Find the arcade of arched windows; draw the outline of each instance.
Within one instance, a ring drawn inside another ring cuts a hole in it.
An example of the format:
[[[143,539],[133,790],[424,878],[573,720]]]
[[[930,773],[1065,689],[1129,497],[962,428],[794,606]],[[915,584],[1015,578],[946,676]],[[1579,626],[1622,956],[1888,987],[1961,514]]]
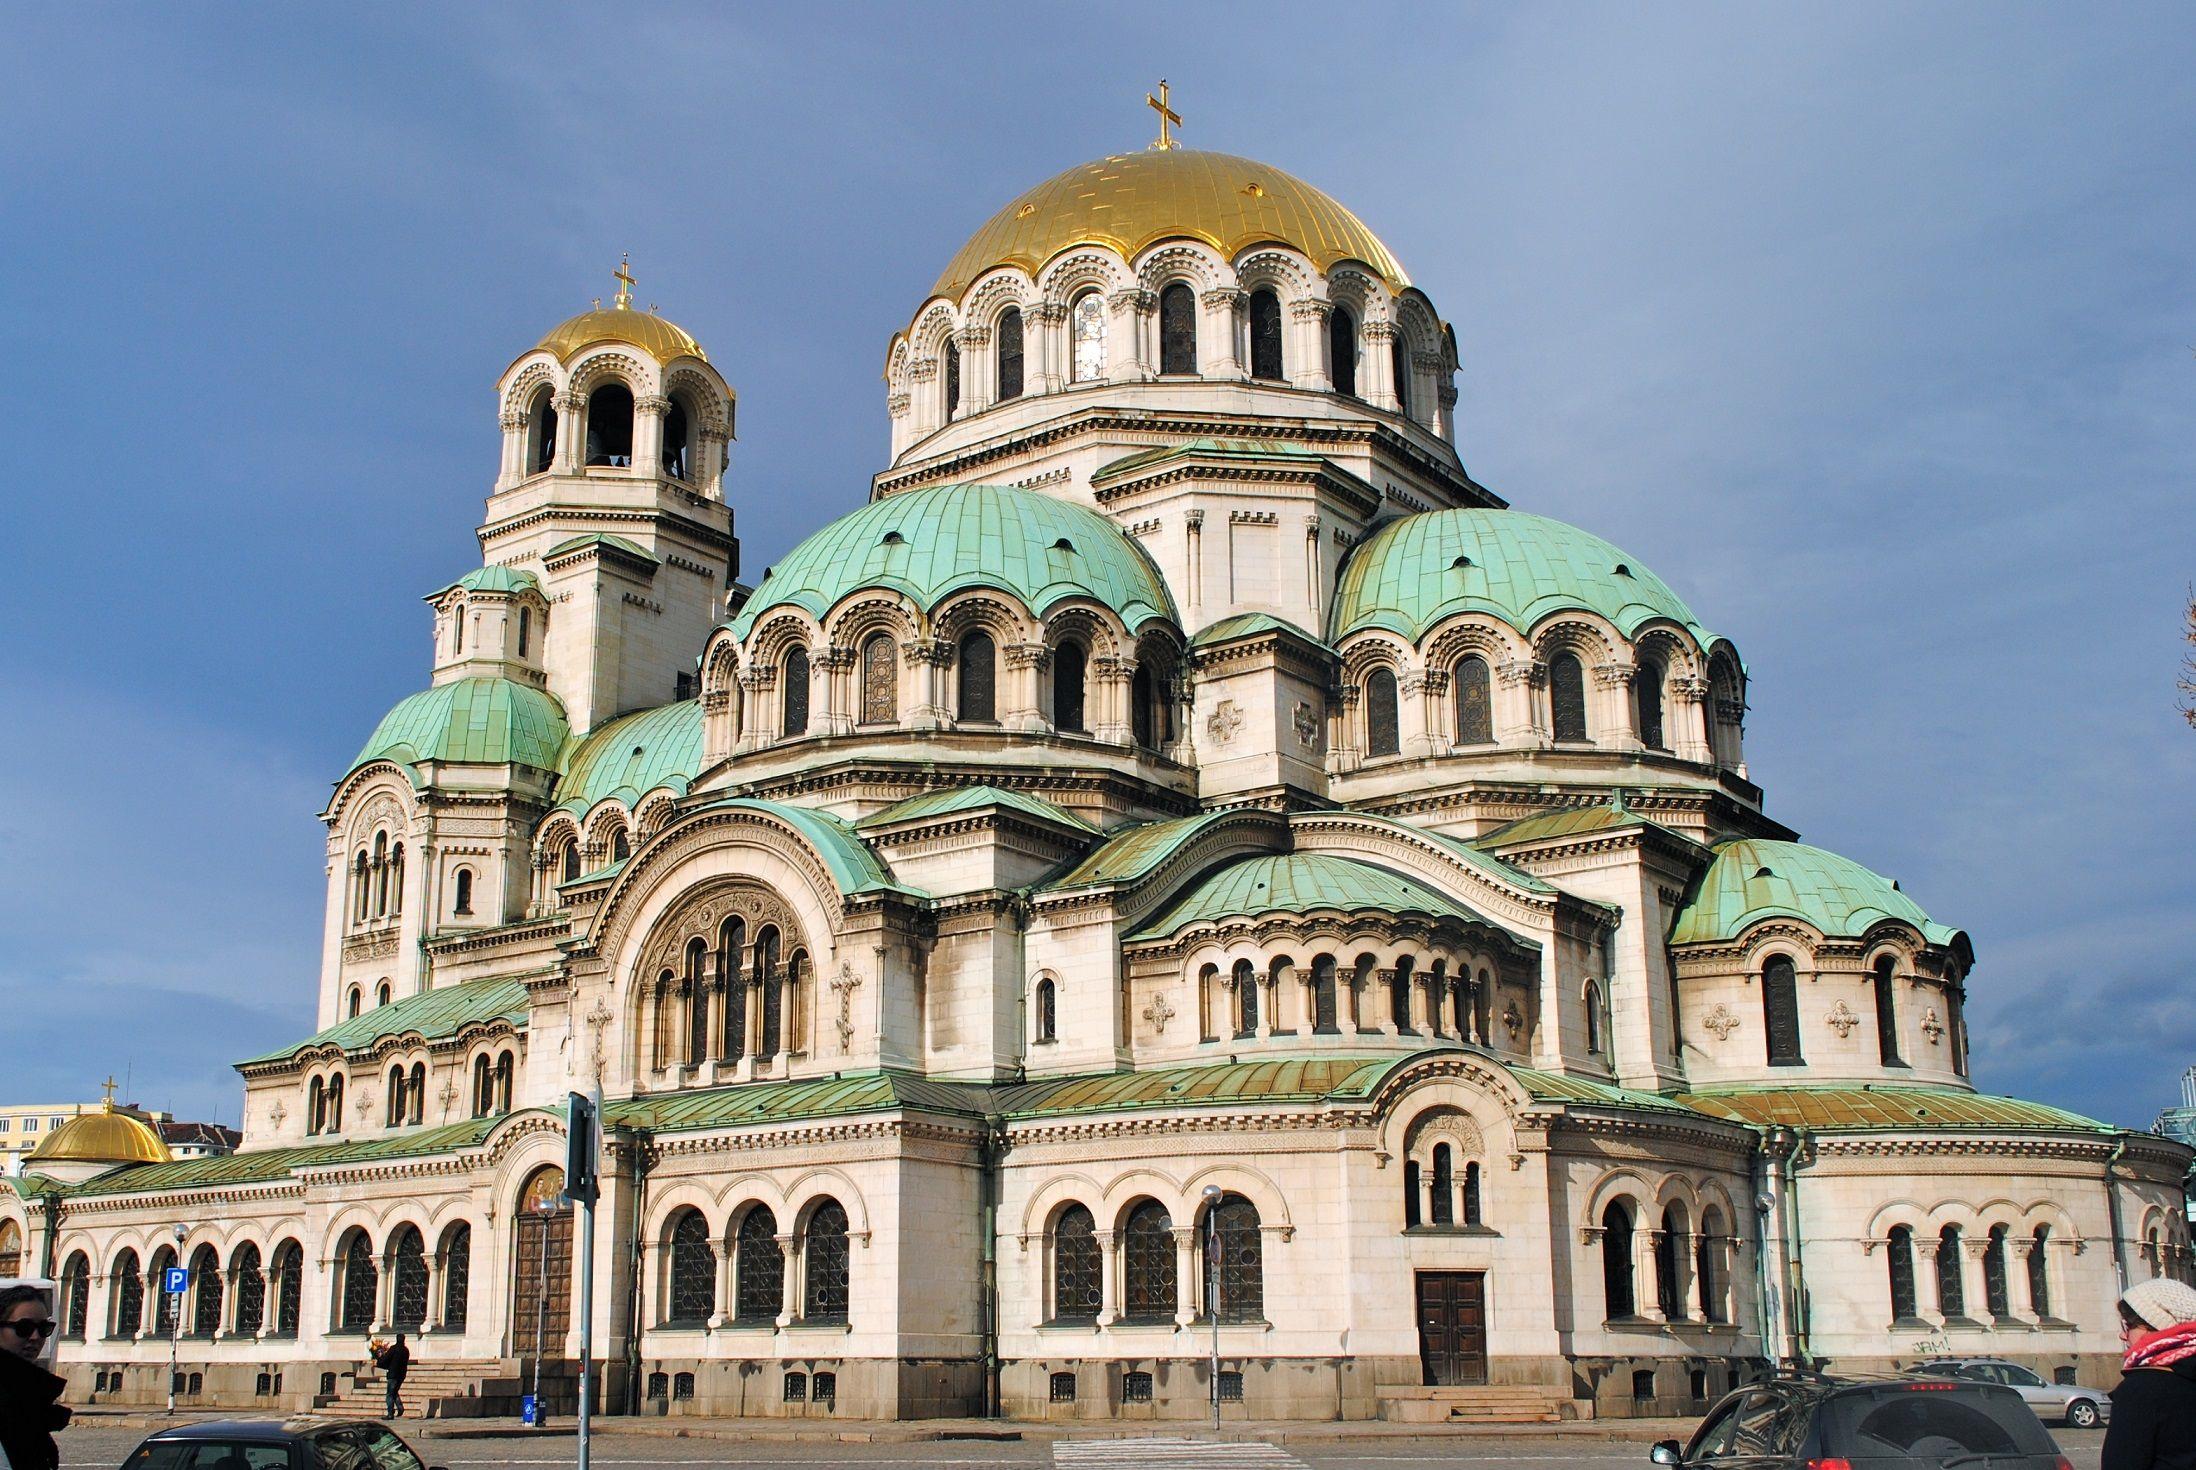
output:
[[[1466,1113],[1454,1108],[1437,1107],[1415,1117],[1406,1133],[1402,1167],[1404,1229],[1476,1229],[1485,1227],[1488,1150],[1481,1130]]]
[[[790,1204],[781,1200],[741,1199],[719,1213],[717,1205],[691,1202],[671,1205],[652,1233],[644,1271],[654,1324],[661,1329],[845,1324],[853,1317],[859,1298],[853,1276],[854,1248],[869,1240],[837,1195],[826,1192]]]
[[[94,1335],[108,1342],[167,1337],[171,1330],[185,1339],[294,1338],[299,1334],[307,1260],[298,1239],[278,1233],[271,1242],[235,1238],[219,1245],[211,1241],[186,1242],[180,1250],[168,1241],[145,1253],[129,1245],[115,1249],[104,1265],[96,1265],[89,1250],[63,1242],[59,1313],[62,1336],[81,1342]],[[191,1286],[180,1300],[163,1292],[163,1272],[180,1262],[191,1272]]]
[[[1605,1179],[1591,1194],[1588,1216],[1581,1226],[1581,1242],[1599,1258],[1604,1321],[1613,1324],[1639,1323],[1724,1325],[1742,1320],[1735,1286],[1742,1278],[1736,1208],[1723,1189],[1673,1176],[1654,1185],[1627,1173]]]
[[[665,372],[651,360],[609,347],[561,364],[544,354],[522,363],[506,381],[500,419],[505,445],[499,489],[507,489],[537,475],[621,472],[674,479],[712,497],[720,495],[736,404],[728,388],[712,373],[688,361]]]
[[[755,1076],[782,1073],[791,1060],[814,1051],[815,961],[803,931],[784,902],[760,885],[742,884],[713,892],[658,928],[639,970],[641,1066],[654,1073],[696,1075],[709,1065]]]
[[[617,799],[600,802],[587,817],[584,829],[569,812],[559,812],[546,821],[536,834],[531,861],[531,895],[528,914],[536,917],[562,908],[561,886],[601,873],[629,860],[636,846],[668,822],[674,808],[667,797],[653,794],[643,799],[638,817]]]
[[[358,1094],[344,1064],[309,1063],[303,1083],[303,1132],[309,1137],[339,1135],[358,1127],[402,1128],[444,1123],[461,1116],[492,1117],[513,1110],[517,1060],[516,1045],[492,1031],[485,1042],[473,1042],[468,1051],[441,1063],[413,1053],[368,1064],[362,1080],[382,1086],[379,1113],[370,1105],[371,1094]],[[346,1095],[351,1099],[353,1124],[345,1123]],[[440,1088],[430,1088],[437,1073],[443,1074]]]
[[[1979,1212],[1955,1204],[1928,1210],[1896,1203],[1881,1210],[1860,1247],[1865,1255],[1880,1259],[1875,1289],[1888,1329],[2003,1327],[2026,1331],[2040,1324],[2062,1325],[2061,1282],[2073,1259],[2086,1245],[2057,1208],[2040,1202],[2018,1211],[1992,1207]],[[2147,1274],[2192,1279],[2183,1225],[2180,1261],[2157,1263],[2147,1250],[2142,1260]]]
[[[346,910],[352,930],[370,929],[401,919],[406,899],[406,840],[393,815],[377,821],[369,831],[356,838],[347,866],[348,886]]]
[[[1041,1246],[1040,1326],[1185,1325],[1197,1321],[1264,1325],[1267,1319],[1265,1258],[1269,1233],[1286,1237],[1286,1228],[1265,1219],[1257,1204],[1241,1192],[1224,1190],[1171,1201],[1140,1193],[1113,1206],[1075,1198],[1055,1203],[1048,1210],[1040,1242]]]

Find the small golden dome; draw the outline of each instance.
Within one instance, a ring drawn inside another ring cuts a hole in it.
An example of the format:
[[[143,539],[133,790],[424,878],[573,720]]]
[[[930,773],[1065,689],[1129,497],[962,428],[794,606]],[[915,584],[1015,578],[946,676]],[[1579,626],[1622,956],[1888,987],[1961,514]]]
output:
[[[1298,249],[1324,271],[1343,260],[1360,260],[1398,291],[1410,284],[1406,272],[1388,249],[1354,213],[1322,191],[1278,169],[1237,156],[1176,147],[1112,156],[1065,171],[1013,200],[990,219],[951,260],[931,294],[956,299],[978,276],[999,265],[1014,265],[1034,275],[1058,253],[1078,244],[1108,245],[1130,261],[1150,245],[1169,238],[1200,239],[1231,259],[1246,246],[1275,241]]]
[[[116,1110],[110,1101],[100,1112],[84,1113],[69,1119],[47,1136],[28,1157],[27,1167],[43,1163],[92,1163],[113,1165],[132,1163],[165,1163],[173,1161],[168,1148],[151,1125],[127,1111]]]
[[[652,313],[616,306],[591,310],[567,320],[545,335],[536,350],[547,350],[563,362],[586,347],[604,343],[628,343],[643,348],[663,364],[687,355],[707,361],[707,354],[693,336],[675,324]]]

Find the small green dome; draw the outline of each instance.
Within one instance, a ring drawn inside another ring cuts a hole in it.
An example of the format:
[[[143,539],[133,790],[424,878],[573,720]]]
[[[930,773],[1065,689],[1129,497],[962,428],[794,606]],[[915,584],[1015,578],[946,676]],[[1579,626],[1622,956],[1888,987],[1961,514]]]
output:
[[[425,761],[524,765],[554,771],[570,730],[560,702],[547,692],[503,678],[473,677],[440,684],[401,700],[382,720],[354,760],[351,769],[382,758],[409,765]]]
[[[614,718],[573,743],[566,754],[556,795],[559,807],[584,812],[606,797],[618,796],[630,806],[651,791],[664,786],[683,796],[702,763],[703,725],[699,700],[688,700]]]
[[[1176,616],[1163,579],[1149,557],[1110,521],[1092,510],[1032,491],[982,485],[953,485],[906,492],[875,502],[816,531],[768,571],[751,599],[729,626],[743,640],[766,612],[792,603],[818,618],[851,593],[880,586],[902,592],[927,613],[946,596],[966,588],[987,587],[1013,594],[1037,617],[1064,600],[1088,597],[1114,610],[1132,631],[1152,618]]]
[[[1805,921],[1828,937],[1857,939],[1886,919],[1911,926],[1931,944],[1964,944],[1964,933],[1937,923],[1890,880],[1841,855],[1800,843],[1749,839],[1721,844],[1676,918],[1669,942],[1674,945],[1734,940],[1757,922],[1780,917]]]
[[[478,591],[511,594],[523,591],[541,592],[540,581],[533,573],[502,566],[493,565],[480,568],[428,595],[427,600],[432,601],[453,590]]]
[[[1330,619],[1331,642],[1366,628],[1384,628],[1414,642],[1443,618],[1462,612],[1491,613],[1525,636],[1551,613],[1585,609],[1607,618],[1628,639],[1649,620],[1670,619],[1689,630],[1704,650],[1715,641],[1683,601],[1658,577],[1615,546],[1566,523],[1515,511],[1473,508],[1419,513],[1391,522],[1355,550],[1342,569]]]
[[[1240,859],[1211,871],[1142,925],[1129,938],[1144,939],[1168,936],[1201,922],[1278,913],[1304,914],[1325,911],[1423,915],[1435,919],[1482,922],[1470,909],[1412,877],[1351,858],[1328,854],[1292,853]]]

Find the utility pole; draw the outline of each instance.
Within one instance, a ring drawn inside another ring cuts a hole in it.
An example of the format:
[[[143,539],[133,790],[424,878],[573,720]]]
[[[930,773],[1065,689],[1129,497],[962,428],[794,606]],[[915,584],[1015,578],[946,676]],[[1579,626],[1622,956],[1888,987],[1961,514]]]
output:
[[[1206,1185],[1201,1193],[1205,1204],[1206,1240],[1205,1244],[1207,1284],[1206,1305],[1211,1327],[1211,1363],[1210,1367],[1213,1425],[1216,1432],[1221,1428],[1219,1279],[1220,1275],[1220,1255],[1217,1228],[1217,1210],[1223,1193],[1217,1185]]]
[[[577,1415],[577,1470],[591,1470],[592,1361],[592,1314],[594,1291],[594,1243],[595,1209],[598,1196],[600,1097],[598,1082],[587,1094],[573,1092],[568,1097],[566,1193],[580,1208],[580,1270],[579,1341],[580,1363]]]

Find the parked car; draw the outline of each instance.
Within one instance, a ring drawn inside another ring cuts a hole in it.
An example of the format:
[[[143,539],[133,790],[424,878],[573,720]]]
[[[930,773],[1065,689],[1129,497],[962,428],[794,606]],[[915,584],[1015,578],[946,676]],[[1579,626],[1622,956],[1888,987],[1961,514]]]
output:
[[[1650,1458],[1655,1465],[1739,1470],[1945,1470],[2073,1470],[2031,1408],[2008,1386],[1978,1381],[1900,1377],[1845,1379],[1798,1375],[1777,1377],[1735,1390],[1715,1405],[1687,1444],[1668,1440],[1654,1445]]]
[[[2031,1369],[2001,1359],[1978,1357],[1928,1359],[1909,1370],[1918,1374],[2004,1384],[2014,1389],[2042,1419],[2056,1420],[2075,1428],[2092,1428],[2109,1421],[2110,1397],[2106,1390],[2049,1383]]]
[[[306,1415],[284,1420],[223,1420],[189,1424],[162,1430],[143,1441],[125,1462],[124,1470],[429,1470],[405,1441],[379,1422],[336,1419]]]

